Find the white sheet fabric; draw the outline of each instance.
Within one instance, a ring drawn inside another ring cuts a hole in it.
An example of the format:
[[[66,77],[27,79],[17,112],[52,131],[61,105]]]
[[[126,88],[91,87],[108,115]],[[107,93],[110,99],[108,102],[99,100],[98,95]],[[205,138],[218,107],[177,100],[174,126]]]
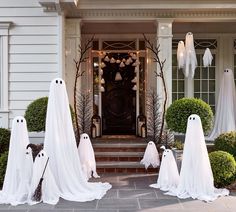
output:
[[[5,177],[2,191],[0,193],[0,204],[4,203],[14,205],[20,204],[24,204],[27,200],[28,191],[29,185],[31,179],[32,165],[33,163],[32,154],[25,154],[27,153],[31,153],[30,150],[26,150],[26,148],[29,143],[26,121],[22,116],[18,116],[13,119],[10,141],[8,159]]]
[[[87,180],[92,177],[99,178],[99,176],[96,171],[96,164],[94,152],[89,136],[85,133],[84,133],[80,135],[80,142],[78,148],[79,156],[82,167],[84,174],[87,178]]]
[[[179,174],[175,158],[174,158],[172,150],[168,149],[165,149],[163,153],[162,158],[161,164],[158,176],[157,183],[155,184],[151,184],[150,187],[157,188],[158,188],[163,191],[166,191],[171,192],[176,191],[179,181]]]
[[[213,58],[213,57],[209,48],[206,48],[206,49],[203,56],[203,63],[204,67],[206,67],[211,66]]]
[[[35,160],[33,167],[33,173],[32,180],[28,197],[28,203],[31,205],[41,202],[54,205],[59,201],[59,195],[60,193],[55,181],[55,180],[51,172],[50,165],[49,167],[50,161],[50,157],[46,167],[42,182],[41,193],[42,191],[41,201],[37,202],[32,199],[33,196],[41,178],[46,164],[47,162],[48,157],[45,151],[41,150],[36,157]]]
[[[177,52],[177,56],[178,68],[180,69],[185,67],[185,62],[186,54],[185,45],[183,41],[179,41],[178,44]],[[185,75],[185,72],[184,73]]]
[[[189,31],[186,35],[185,42],[186,58],[185,63],[185,67],[184,71],[185,73],[185,77],[193,78],[195,73],[195,69],[197,65],[197,61],[195,49],[194,44],[193,34],[190,32]]]
[[[67,200],[76,201],[88,201],[96,199],[101,199],[105,194],[112,186],[108,183],[88,183],[82,171],[81,165],[75,139],[71,117],[68,98],[65,83],[61,78],[57,78],[51,81],[50,90],[47,109],[46,124],[45,138],[44,145],[44,149],[47,153],[50,159],[50,166],[60,192],[60,197],[61,197]]]
[[[223,75],[221,78],[221,82],[216,111],[215,116],[214,127],[212,131],[209,136],[209,140],[213,140],[217,137],[222,133],[223,133],[236,130],[236,94],[235,89],[234,76],[232,70],[228,69],[224,70]]]
[[[144,165],[145,165],[146,170],[149,166],[153,166],[155,168],[159,166],[160,165],[160,161],[159,154],[156,147],[155,143],[153,141],[149,141],[145,150],[145,152],[143,158],[140,163]]]
[[[215,200],[219,196],[229,195],[229,191],[226,189],[216,189],[214,186],[214,181],[210,163],[206,146],[200,116],[193,114],[189,116],[187,126],[184,148],[182,164],[180,174],[180,181],[177,189],[175,193],[179,198],[187,198],[192,197],[193,199],[197,199],[202,200],[207,202]]]

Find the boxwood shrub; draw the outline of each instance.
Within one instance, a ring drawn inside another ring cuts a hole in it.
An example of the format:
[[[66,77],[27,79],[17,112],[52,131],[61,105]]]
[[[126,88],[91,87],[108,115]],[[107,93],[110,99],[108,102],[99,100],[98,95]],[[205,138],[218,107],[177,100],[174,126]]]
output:
[[[232,183],[235,179],[236,167],[236,163],[234,157],[230,154],[226,152],[222,151],[214,151],[209,154],[209,157],[213,174],[214,178],[214,183],[216,187],[223,187]]]
[[[0,189],[1,189],[3,184],[6,170],[8,157],[8,151],[6,151],[0,155]]]
[[[218,136],[215,140],[215,150],[220,150],[225,151],[231,154],[236,158],[236,131],[232,131],[230,132],[224,133]]]
[[[192,114],[196,114],[200,116],[202,123],[203,129],[205,134],[209,132],[210,131],[212,127],[213,117],[213,113],[210,106],[206,103],[200,99],[192,98],[183,98],[173,102],[167,110],[166,116],[166,120],[168,128],[176,132],[182,133],[186,133],[187,121],[188,117]]]
[[[47,107],[48,101],[48,97],[44,97],[37,99],[28,105],[27,110],[26,108],[25,114],[24,116],[27,122],[28,131],[30,132],[34,131],[38,132],[43,131],[45,131],[46,119]],[[72,107],[70,106],[72,121],[74,121],[74,113]]]
[[[11,135],[10,130],[4,128],[0,128],[0,155],[9,149],[10,133]]]

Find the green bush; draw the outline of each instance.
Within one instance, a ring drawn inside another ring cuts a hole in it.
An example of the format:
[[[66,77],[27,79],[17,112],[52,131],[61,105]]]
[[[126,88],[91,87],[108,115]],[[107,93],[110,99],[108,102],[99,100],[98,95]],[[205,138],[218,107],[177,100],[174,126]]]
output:
[[[25,118],[27,122],[28,131],[30,132],[34,131],[38,132],[43,131],[45,131],[46,117],[47,109],[48,97],[44,97],[37,99],[28,105],[28,106],[25,113]],[[74,113],[72,108],[70,105],[71,116],[73,121],[74,121]]]
[[[0,155],[0,188],[2,187],[4,180],[6,170],[8,157],[8,151],[6,151]]]
[[[10,130],[2,128],[0,128],[0,155],[9,149],[10,133],[11,135]]]
[[[209,154],[209,157],[213,174],[215,186],[220,187],[222,187],[231,184],[235,179],[236,167],[236,163],[234,157],[230,154],[226,152],[222,151],[214,151]]]
[[[227,151],[225,152],[227,152],[234,156],[235,159],[236,157],[236,131],[234,131],[230,132],[224,133],[218,136],[215,140],[215,146],[214,144],[215,150]]]
[[[210,106],[206,103],[200,99],[192,98],[183,98],[173,102],[167,110],[166,116],[166,120],[168,128],[176,132],[183,133],[187,132],[186,131],[188,117],[192,114],[196,114],[200,116],[202,123],[203,129],[205,134],[211,130],[213,118],[213,113]]]

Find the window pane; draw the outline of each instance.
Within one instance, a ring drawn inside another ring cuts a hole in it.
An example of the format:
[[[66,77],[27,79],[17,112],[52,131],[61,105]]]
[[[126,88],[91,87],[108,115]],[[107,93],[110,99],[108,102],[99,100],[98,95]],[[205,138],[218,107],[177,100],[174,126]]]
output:
[[[202,77],[203,79],[207,79],[208,77],[208,68],[202,68]]]
[[[208,94],[206,93],[202,93],[202,100],[206,102],[207,104],[208,102]]]
[[[172,70],[172,77],[173,79],[177,79],[177,67],[173,67]]]
[[[177,93],[172,93],[172,102],[176,100],[177,100]]]
[[[215,103],[215,93],[210,93],[209,96],[209,103],[210,105],[214,105]]]
[[[206,80],[202,80],[202,92],[207,92],[208,90],[208,81]]]
[[[196,79],[200,79],[200,68],[198,66],[195,70],[195,74],[194,78]]]
[[[209,70],[209,78],[211,79],[215,79],[215,68],[214,67],[210,67]]]
[[[195,80],[194,83],[194,91],[196,92],[200,92],[200,81],[199,80]]]
[[[183,70],[181,69],[179,70],[178,71],[178,79],[184,79],[185,78],[183,72]]]
[[[215,80],[209,80],[209,91],[211,92],[215,92]]]
[[[182,80],[180,81],[178,81],[178,92],[183,92],[184,90],[184,81]]]
[[[173,80],[172,83],[172,88],[173,92],[177,92],[177,80]]]

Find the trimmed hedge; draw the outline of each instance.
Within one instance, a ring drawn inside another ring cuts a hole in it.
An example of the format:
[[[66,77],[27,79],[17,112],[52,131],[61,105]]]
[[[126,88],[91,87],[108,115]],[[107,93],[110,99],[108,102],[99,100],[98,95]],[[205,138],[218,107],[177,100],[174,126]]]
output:
[[[4,180],[6,170],[8,157],[8,151],[6,151],[0,155],[0,188],[2,187]]]
[[[48,97],[44,97],[37,99],[28,105],[24,116],[26,120],[28,129],[29,132],[36,131],[36,132],[45,131],[46,119],[47,107],[48,101]],[[74,121],[74,113],[72,107],[70,106],[72,121]]]
[[[214,151],[209,154],[209,157],[213,174],[214,178],[214,182],[215,186],[219,187],[223,187],[230,184],[235,180],[236,168],[236,163],[234,157],[230,154],[226,152],[222,151]]]
[[[235,159],[236,157],[236,131],[234,131],[230,132],[224,133],[218,136],[215,140],[215,146],[214,144],[215,150],[227,151],[225,152],[227,152],[234,156]]]
[[[206,103],[200,99],[192,98],[183,98],[173,102],[167,110],[166,116],[166,120],[168,128],[175,132],[184,133],[186,132],[187,123],[188,117],[192,114],[196,114],[200,116],[202,123],[203,129],[205,134],[210,131],[212,127],[213,117],[213,113],[210,106]]]
[[[10,130],[4,128],[0,128],[0,155],[9,149],[10,135],[11,134]]]

